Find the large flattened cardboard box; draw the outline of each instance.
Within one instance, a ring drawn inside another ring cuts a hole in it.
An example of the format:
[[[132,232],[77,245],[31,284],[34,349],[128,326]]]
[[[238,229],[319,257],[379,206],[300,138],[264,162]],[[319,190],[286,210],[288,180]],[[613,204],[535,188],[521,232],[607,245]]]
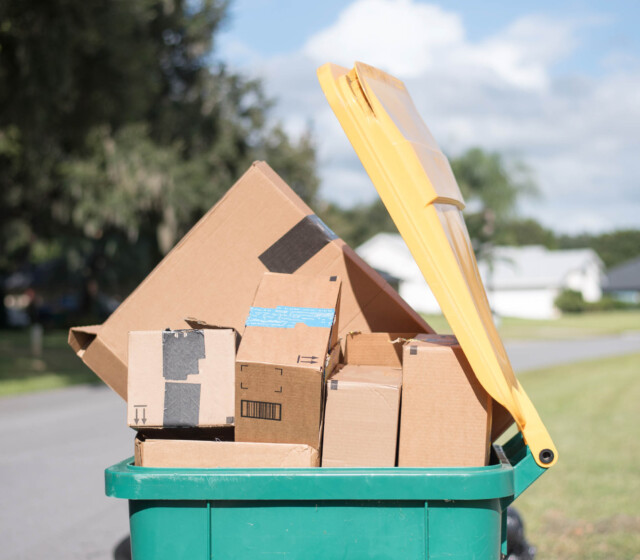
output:
[[[341,283],[337,276],[313,276],[267,273],[260,284],[248,316],[236,360],[236,441],[287,443],[307,444],[319,450],[321,434],[325,372],[330,372],[334,366],[339,349],[337,342],[337,325]]]
[[[88,366],[122,397],[127,399],[128,332],[134,330],[154,330],[183,328],[183,317],[194,316],[213,324],[231,327],[241,332],[257,286],[265,272],[331,276],[337,274],[342,280],[340,337],[351,331],[431,331],[422,318],[408,306],[390,286],[349,247],[333,233],[266,163],[258,162],[253,165],[226,194],[191,230],[103,324],[70,329],[69,344]]]
[[[130,427],[204,427],[230,425],[234,424],[235,395],[235,366],[236,332],[231,329],[205,329],[151,331],[133,331],[129,334],[128,423]]]
[[[299,468],[320,466],[318,452],[308,445],[296,444],[256,443],[213,441],[137,438],[135,444],[135,465],[145,467],[192,468]]]
[[[455,337],[451,335],[422,334],[405,344],[403,354],[403,394],[401,412],[398,467],[434,467],[483,466],[487,464],[489,456],[492,415],[492,400],[475,376]]]

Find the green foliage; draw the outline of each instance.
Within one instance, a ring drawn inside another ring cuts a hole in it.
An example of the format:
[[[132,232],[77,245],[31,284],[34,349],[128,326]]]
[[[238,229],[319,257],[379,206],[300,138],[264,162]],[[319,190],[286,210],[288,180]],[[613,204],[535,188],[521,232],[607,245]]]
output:
[[[480,244],[492,241],[497,232],[515,216],[517,202],[524,196],[538,196],[538,188],[531,179],[529,169],[519,161],[506,162],[502,156],[495,152],[486,152],[479,148],[472,148],[460,156],[451,159],[451,167],[467,204],[466,219],[470,235]]]
[[[271,101],[266,98],[259,82],[234,72],[213,57],[213,42],[227,11],[225,0],[142,0],[135,2],[85,2],[81,0],[8,0],[0,4],[0,276],[28,262],[63,257],[71,274],[82,278],[85,285],[100,278],[102,287],[123,295],[240,176],[254,159],[267,159],[306,201],[313,203],[318,189],[313,141],[308,134],[294,139],[267,119]],[[139,264],[124,272],[118,263]]]
[[[640,230],[630,230],[626,229],[602,234],[582,234],[573,236],[563,235],[558,237],[558,248],[574,248],[589,247],[595,250],[603,261],[606,267],[612,267],[634,258],[640,256]]]
[[[593,302],[586,302],[583,298],[581,293],[573,290],[565,289],[556,297],[554,304],[563,313],[575,314],[587,312],[605,312],[636,309],[640,306],[636,304],[621,301],[610,296],[605,295],[599,301]]]
[[[585,302],[581,293],[575,290],[565,289],[557,296],[554,302],[555,306],[562,312],[567,313],[583,313],[587,308],[587,302]]]
[[[397,229],[380,198],[369,204],[365,204],[346,209],[334,204],[329,204],[319,210],[319,215],[328,226],[350,245],[355,248],[362,244],[374,235],[381,232],[397,233]]]
[[[557,249],[557,244],[556,237],[553,231],[546,228],[535,220],[531,218],[520,219],[516,218],[508,221],[502,225],[496,232],[494,240],[497,245],[519,246],[530,245],[541,245],[551,249]]]

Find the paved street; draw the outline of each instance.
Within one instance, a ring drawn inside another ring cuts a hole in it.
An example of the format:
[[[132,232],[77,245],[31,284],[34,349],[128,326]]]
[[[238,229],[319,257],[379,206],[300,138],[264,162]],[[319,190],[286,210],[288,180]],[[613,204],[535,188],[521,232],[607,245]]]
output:
[[[515,371],[519,372],[579,361],[584,361],[609,356],[622,355],[627,353],[640,352],[640,332],[630,332],[626,334],[611,336],[604,336],[571,340],[554,340],[510,341],[506,343],[508,353]]]
[[[124,403],[106,387],[80,387],[0,399],[0,493],[2,504],[0,511],[0,559],[31,559],[64,560],[85,559],[112,560],[115,547],[129,533],[126,501],[104,497],[104,468],[132,454],[133,431],[126,427],[126,413]],[[519,371],[579,360],[640,351],[640,333],[623,336],[570,341],[541,341],[515,342],[507,345],[514,367]]]

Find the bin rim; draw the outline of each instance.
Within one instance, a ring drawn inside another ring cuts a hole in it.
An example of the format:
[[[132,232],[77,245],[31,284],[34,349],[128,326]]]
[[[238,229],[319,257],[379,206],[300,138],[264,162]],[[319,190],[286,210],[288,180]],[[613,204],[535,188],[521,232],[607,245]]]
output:
[[[133,458],[128,458],[106,469],[105,474],[105,488],[108,496],[133,500],[147,500],[292,501],[313,500],[317,501],[374,500],[410,501],[477,500],[497,499],[512,501],[545,470],[537,466],[521,435],[517,433],[504,447],[494,446],[498,463],[482,467],[419,468],[415,467],[359,468],[224,468],[201,469],[137,467],[133,465]]]

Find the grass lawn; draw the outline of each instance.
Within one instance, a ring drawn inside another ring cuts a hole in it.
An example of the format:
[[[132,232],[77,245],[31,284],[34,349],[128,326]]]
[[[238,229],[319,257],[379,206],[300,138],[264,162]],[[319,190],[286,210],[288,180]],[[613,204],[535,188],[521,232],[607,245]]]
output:
[[[0,396],[24,392],[49,389],[84,383],[96,383],[100,380],[83,363],[67,345],[67,331],[46,331],[44,335],[43,353],[40,358],[30,357],[29,336],[28,331],[6,331],[0,331]]]
[[[519,377],[538,410],[558,449],[559,461],[519,498],[515,505],[524,516],[527,538],[538,547],[538,560],[640,560],[640,442],[638,427],[640,423],[640,354],[528,372]]]
[[[499,330],[502,337],[506,339],[544,339],[573,338],[603,335],[614,335],[629,331],[640,331],[640,311],[636,310],[622,311],[598,312],[568,315],[553,320],[536,320],[505,317],[500,319]],[[438,333],[448,333],[452,332],[445,318],[441,315],[425,315],[425,319]]]

